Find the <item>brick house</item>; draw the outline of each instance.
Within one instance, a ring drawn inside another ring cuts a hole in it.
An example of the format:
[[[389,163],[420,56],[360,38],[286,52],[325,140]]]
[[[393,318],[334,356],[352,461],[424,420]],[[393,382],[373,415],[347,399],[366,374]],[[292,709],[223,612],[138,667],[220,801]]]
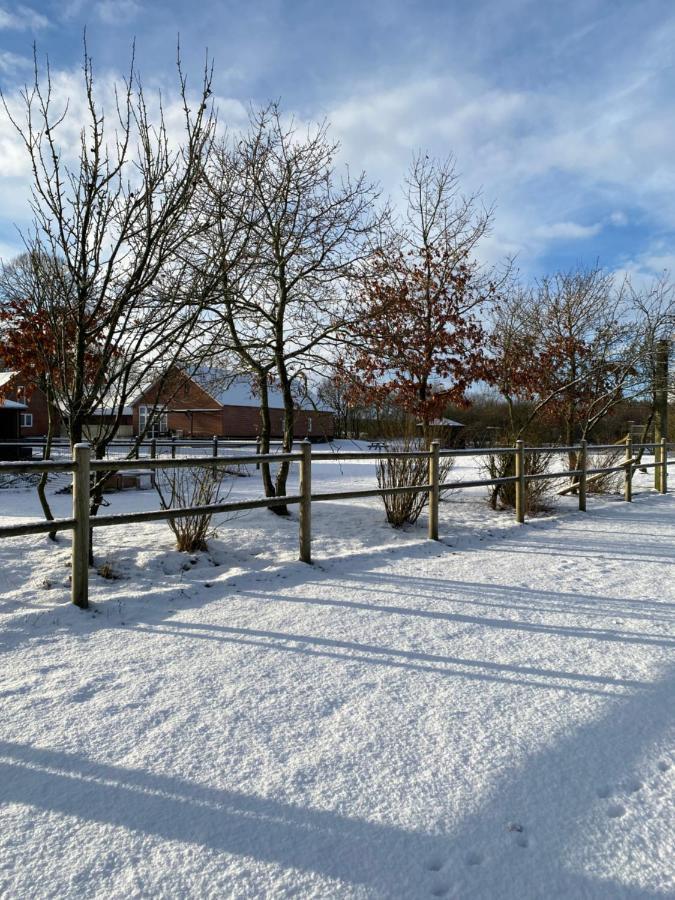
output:
[[[29,384],[19,371],[6,371],[0,373],[0,396],[2,400],[0,407],[5,409],[12,408],[18,413],[18,432],[14,437],[37,437],[47,435],[49,413],[46,395],[40,388]],[[55,422],[55,433],[58,433],[59,422]],[[0,434],[3,434],[3,426],[0,424]]]
[[[202,370],[191,377],[182,371],[176,370],[160,385],[155,383],[131,400],[127,419],[135,436],[145,427],[154,407],[162,410],[155,415],[156,421],[148,430],[148,434],[161,435],[171,434],[178,437],[204,439],[216,436],[227,439],[254,439],[259,431],[259,401],[247,377],[228,375],[217,370]],[[333,414],[328,410],[311,408],[298,404],[295,417],[295,432],[298,437],[309,437],[314,440],[332,439],[334,432]],[[272,433],[272,438],[281,438],[283,430],[283,404],[279,390],[271,386],[269,396]]]

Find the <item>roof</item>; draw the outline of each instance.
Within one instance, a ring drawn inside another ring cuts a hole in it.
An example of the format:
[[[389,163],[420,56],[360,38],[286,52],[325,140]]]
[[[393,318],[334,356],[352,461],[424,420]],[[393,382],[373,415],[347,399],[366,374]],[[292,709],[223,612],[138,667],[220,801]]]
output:
[[[0,373],[0,388],[8,384],[15,376],[19,374],[17,371],[5,371]]]
[[[429,423],[431,426],[444,427],[464,427],[463,423],[453,420],[449,418],[438,418],[433,420]],[[425,423],[421,422],[416,423],[420,426]]]
[[[222,406],[232,406],[259,407],[259,399],[249,376],[230,373],[224,370],[214,369],[200,369],[191,376],[193,381],[208,393]],[[283,400],[281,392],[276,386],[270,384],[268,392],[270,409],[283,409]]]
[[[251,376],[242,374],[238,374],[219,369],[203,368],[192,374],[192,379],[221,405],[226,406],[259,407],[259,395],[253,384]],[[268,386],[269,409],[284,409],[283,396],[281,390],[275,383]],[[299,398],[295,396],[295,407],[308,410],[331,411],[326,407],[320,404],[315,405],[306,398]]]
[[[12,400],[4,399],[4,401],[0,395],[0,409],[23,410],[28,408],[26,404]],[[19,374],[17,371],[5,371],[0,373],[0,389],[9,384],[14,377]]]

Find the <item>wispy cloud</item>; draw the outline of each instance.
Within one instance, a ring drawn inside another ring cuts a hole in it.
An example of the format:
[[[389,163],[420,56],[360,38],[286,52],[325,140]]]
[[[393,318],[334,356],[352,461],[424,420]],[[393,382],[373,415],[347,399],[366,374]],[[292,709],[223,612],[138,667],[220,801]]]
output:
[[[19,30],[17,31],[29,30],[38,31],[49,27],[51,23],[47,17],[28,6],[19,5],[13,10],[9,10],[4,7],[0,7],[0,30]]]
[[[108,25],[112,25],[123,26],[133,21],[141,11],[141,5],[134,0],[101,0],[95,4],[95,10],[100,21]]]
[[[602,230],[602,223],[595,223],[591,225],[584,225],[574,222],[566,221],[564,222],[557,222],[535,228],[533,233],[535,238],[546,241],[567,240],[581,240],[596,236]]]

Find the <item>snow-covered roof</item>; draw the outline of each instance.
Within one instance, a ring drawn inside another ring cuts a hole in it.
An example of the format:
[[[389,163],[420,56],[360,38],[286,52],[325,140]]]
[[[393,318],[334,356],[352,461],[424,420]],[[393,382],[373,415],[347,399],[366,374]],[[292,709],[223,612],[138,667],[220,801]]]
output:
[[[192,378],[200,387],[206,391],[221,405],[243,406],[248,407],[253,406],[258,407],[259,400],[251,379],[247,375],[232,374],[222,370],[214,369],[201,369],[193,374]],[[276,386],[270,385],[268,391],[270,409],[283,409],[283,400],[281,392]]]
[[[0,388],[8,384],[18,373],[17,371],[4,371],[0,373]]]
[[[0,396],[0,409],[24,410],[28,408],[27,404],[7,399],[3,400]],[[0,373],[0,389],[9,384],[11,381],[18,373],[17,371],[4,371]]]
[[[453,420],[449,418],[439,418],[434,420],[430,423],[432,426],[449,427],[463,427],[463,423]]]
[[[205,390],[220,404],[224,406],[238,406],[259,408],[259,396],[251,376],[232,373],[225,370],[205,368],[197,371],[190,376],[196,383]],[[271,409],[283,409],[283,397],[280,388],[274,384],[270,384],[268,388],[269,405]],[[305,410],[329,411],[327,407],[320,404],[315,405],[306,398],[300,399],[296,396],[296,406]]]

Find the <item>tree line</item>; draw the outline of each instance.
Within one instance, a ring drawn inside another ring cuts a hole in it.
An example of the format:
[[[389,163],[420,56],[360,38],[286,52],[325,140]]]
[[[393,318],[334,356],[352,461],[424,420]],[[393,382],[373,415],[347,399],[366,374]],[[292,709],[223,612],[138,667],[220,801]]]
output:
[[[50,72],[35,64],[33,81],[16,97],[2,99],[31,167],[31,226],[22,236],[25,252],[3,264],[0,274],[0,333],[4,366],[20,370],[46,393],[50,408],[59,412],[73,445],[88,435],[95,455],[103,459],[130,399],[151,380],[160,384],[177,366],[189,374],[205,367],[250,376],[259,400],[261,450],[270,447],[269,387],[277,385],[284,401],[283,450],[293,449],[295,408],[299,396],[318,396],[333,409],[344,433],[357,422],[400,421],[425,445],[448,411],[468,404],[476,387],[501,402],[500,439],[510,442],[554,421],[564,443],[590,438],[618,405],[632,399],[647,404],[649,425],[658,407],[657,350],[673,331],[673,292],[666,276],[639,287],[595,265],[554,273],[531,284],[523,284],[512,261],[491,267],[479,264],[480,246],[495,216],[478,195],[464,194],[454,159],[414,153],[397,202],[389,201],[364,172],[353,173],[339,161],[340,149],[326,122],[300,126],[275,103],[250,108],[247,125],[227,130],[218,121],[213,99],[213,67],[207,64],[193,90],[178,57],[177,76],[181,128],[177,137],[174,114],[170,128],[161,102],[147,98],[134,61],[105,108],[85,45],[83,70],[84,116],[75,148],[64,139],[72,113],[55,102]],[[261,468],[266,496],[286,494],[288,464]],[[93,513],[101,503],[101,478],[92,488]],[[158,408],[149,414],[144,431],[151,427]]]

